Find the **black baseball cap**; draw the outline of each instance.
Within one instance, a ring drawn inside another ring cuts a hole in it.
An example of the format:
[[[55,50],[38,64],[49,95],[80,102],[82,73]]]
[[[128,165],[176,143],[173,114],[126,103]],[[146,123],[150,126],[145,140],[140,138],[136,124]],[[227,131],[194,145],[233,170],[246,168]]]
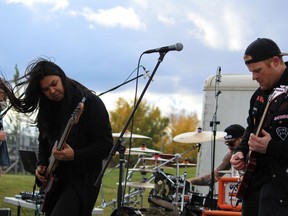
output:
[[[281,52],[279,47],[278,46],[273,40],[266,38],[258,38],[247,47],[245,51],[244,58],[244,59],[247,57],[252,57],[244,61],[246,65],[253,63],[266,60],[275,56],[283,56],[288,55],[288,53],[283,53]]]
[[[226,136],[223,138],[226,140],[242,137],[244,133],[245,129],[245,128],[238,124],[234,124],[232,125],[231,125],[224,130],[225,133],[226,131]]]

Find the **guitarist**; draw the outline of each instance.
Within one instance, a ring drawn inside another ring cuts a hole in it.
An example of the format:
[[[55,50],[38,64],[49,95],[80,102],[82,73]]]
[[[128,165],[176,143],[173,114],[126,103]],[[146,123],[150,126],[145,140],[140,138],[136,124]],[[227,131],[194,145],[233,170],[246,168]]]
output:
[[[278,46],[274,41],[264,38],[259,38],[248,46],[245,52],[244,59],[246,65],[248,69],[252,74],[252,79],[257,81],[260,87],[255,91],[250,100],[249,116],[247,120],[248,126],[245,131],[242,142],[235,151],[230,161],[233,167],[238,170],[245,170],[245,166],[248,166],[247,161],[248,157],[256,159],[256,165],[248,182],[241,182],[238,192],[242,185],[248,185],[243,197],[242,210],[242,216],[284,216],[288,215],[288,97],[282,97],[270,106],[258,135],[255,135],[264,112],[267,102],[268,95],[272,93],[276,87],[280,87],[280,85],[288,85],[288,74],[287,63],[283,62],[282,56],[287,55],[281,52]],[[246,170],[243,177],[249,172]]]
[[[53,175],[53,190],[48,192],[49,198],[45,201],[46,207],[44,211],[46,216],[91,216],[98,193],[100,189],[93,186],[102,168],[102,160],[106,158],[109,154],[113,144],[112,133],[108,113],[102,101],[91,91],[76,81],[67,77],[62,69],[57,65],[48,59],[40,58],[30,63],[25,72],[24,80],[18,82],[18,87],[24,87],[24,94],[18,98],[8,82],[0,81],[0,86],[4,89],[11,104],[16,111],[23,113],[32,113],[37,111],[36,125],[39,130],[39,146],[38,159],[39,159],[35,173],[38,185],[43,186],[52,179],[45,178],[45,173],[49,164],[49,159],[52,154],[58,163]],[[55,144],[56,140],[59,140],[67,123],[78,104],[83,101],[83,97],[87,99],[83,103],[84,109],[78,121],[71,129],[62,149],[56,149]]]

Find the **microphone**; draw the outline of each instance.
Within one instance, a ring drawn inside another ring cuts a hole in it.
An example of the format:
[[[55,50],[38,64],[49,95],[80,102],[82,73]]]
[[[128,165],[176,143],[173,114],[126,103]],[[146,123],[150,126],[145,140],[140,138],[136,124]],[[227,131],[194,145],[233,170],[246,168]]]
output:
[[[221,67],[219,66],[218,65],[216,77],[216,82],[221,82]]]
[[[177,44],[173,45],[157,48],[148,50],[143,53],[146,54],[157,52],[167,52],[175,50],[177,51],[181,51],[183,48],[183,44],[181,43],[175,43]]]

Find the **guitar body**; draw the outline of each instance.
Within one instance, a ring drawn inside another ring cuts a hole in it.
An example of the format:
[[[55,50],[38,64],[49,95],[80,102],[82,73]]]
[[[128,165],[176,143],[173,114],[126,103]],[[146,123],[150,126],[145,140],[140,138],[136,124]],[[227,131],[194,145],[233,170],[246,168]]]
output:
[[[256,158],[251,154],[249,162],[246,166],[245,175],[242,177],[241,182],[241,183],[238,188],[236,196],[237,198],[242,200],[243,199],[245,194],[248,189],[250,183],[250,179],[252,179],[252,177],[253,173],[256,168],[257,164]],[[252,153],[254,153],[253,151]]]
[[[53,175],[51,175],[47,182],[47,184],[43,185],[40,189],[41,198],[43,197],[43,199],[41,199],[40,207],[41,212],[46,212],[47,208],[48,205],[49,207],[49,200],[51,203],[51,198],[56,187],[57,187],[57,183],[58,179]]]
[[[58,180],[54,173],[55,169],[57,168],[58,164],[59,161],[55,159],[53,155],[51,155],[49,161],[50,161],[45,174],[45,178],[47,179],[47,183],[42,185],[40,188],[40,211],[42,212],[46,212],[48,206],[51,201],[51,198],[54,192],[57,185]],[[84,103],[86,98],[84,97],[82,100],[75,109],[70,118],[59,141],[55,142],[54,146],[56,146],[57,150],[62,150],[64,147],[64,145],[72,127],[74,125],[77,123],[81,115],[84,108]]]

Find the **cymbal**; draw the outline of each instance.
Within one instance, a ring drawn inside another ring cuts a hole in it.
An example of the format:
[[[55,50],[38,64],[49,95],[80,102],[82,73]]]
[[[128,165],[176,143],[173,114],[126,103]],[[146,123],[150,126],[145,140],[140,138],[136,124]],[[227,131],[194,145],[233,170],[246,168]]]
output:
[[[131,152],[134,151],[132,152],[137,152],[152,153],[159,153],[161,152],[151,149],[150,149],[145,146],[140,146],[142,147],[135,148],[131,148]]]
[[[132,134],[132,138],[136,138],[149,139],[153,139],[147,136],[136,134]],[[129,132],[125,132],[123,136],[123,138],[129,138],[131,137],[131,133]],[[121,133],[112,133],[112,136],[115,137],[120,137]]]
[[[140,159],[144,160],[148,160],[152,161],[150,160],[154,161],[158,161],[167,162],[168,160],[163,158],[157,157],[153,157],[147,158],[149,157],[144,157]]]
[[[146,153],[142,152],[130,151],[130,155],[146,155]],[[129,155],[129,149],[126,149],[124,154],[127,155]]]
[[[126,185],[131,187],[140,188],[148,188],[152,189],[154,188],[154,184],[147,182],[127,182]],[[124,183],[121,184],[124,185]]]
[[[175,142],[184,143],[198,143],[205,142],[209,141],[213,139],[213,133],[210,131],[205,131],[199,132],[195,131],[197,132],[188,132],[181,134],[178,135],[173,138],[174,143]],[[218,139],[223,138],[226,134],[226,132],[216,131],[216,137],[214,138]]]
[[[179,163],[178,165],[180,166],[197,166],[197,164],[189,163]],[[171,165],[176,166],[177,166],[177,164],[178,163],[174,163]]]
[[[135,155],[140,156],[138,155],[143,155],[143,156],[147,154],[143,152],[134,152],[130,151],[130,155]],[[129,149],[125,150],[124,155],[129,155],[129,150],[127,150]],[[116,154],[117,155],[120,153],[117,151]]]

